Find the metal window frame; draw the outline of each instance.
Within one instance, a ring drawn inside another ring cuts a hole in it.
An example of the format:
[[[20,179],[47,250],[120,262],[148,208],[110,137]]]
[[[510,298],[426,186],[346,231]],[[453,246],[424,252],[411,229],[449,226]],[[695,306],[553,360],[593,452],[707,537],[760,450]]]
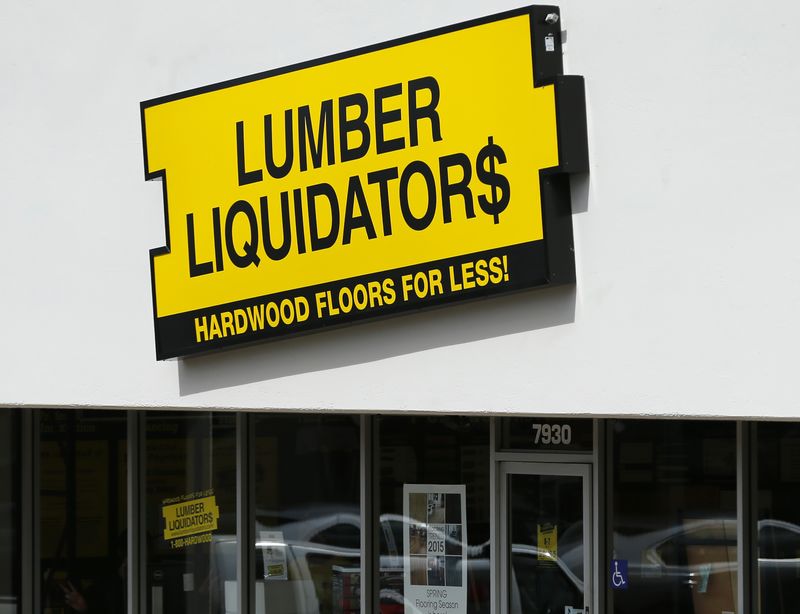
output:
[[[757,542],[757,457],[755,443],[758,423],[754,421],[735,421],[736,471],[737,583],[736,607],[738,612],[759,612]],[[604,515],[605,531],[596,535],[606,543],[598,543],[598,550],[605,550],[607,561],[613,557],[613,457],[613,418],[600,421],[605,432],[601,440],[605,441],[604,449],[597,459],[605,464],[597,479],[604,479],[605,483],[597,482],[598,490],[603,490],[605,501],[601,501],[600,510]],[[603,590],[604,584],[598,584],[598,591],[605,594],[605,599],[599,599],[599,607],[605,607],[607,612],[613,612],[613,591],[607,588]],[[682,420],[678,418],[660,418],[672,420]],[[598,564],[598,573],[604,569]],[[601,431],[598,424],[596,435]]]
[[[748,422],[738,421],[737,427],[737,553],[739,578],[737,592],[738,612],[759,612],[760,602],[760,588],[758,564],[758,492],[757,477],[758,473],[757,462],[757,422]]]
[[[499,469],[498,452],[500,444],[500,431],[498,422],[501,418],[491,417],[490,422],[489,460],[490,464],[490,575],[490,614],[497,614],[500,610],[499,580],[500,576],[499,566],[500,554],[500,541],[502,537],[499,532],[500,498],[498,494],[499,490]]]
[[[255,612],[255,573],[254,569],[255,557],[255,502],[254,491],[255,485],[254,468],[255,462],[254,429],[252,423],[252,417],[249,413],[237,412],[235,417],[236,427],[236,488],[237,558],[237,611],[241,613]]]
[[[504,611],[503,600],[505,589],[501,585],[503,574],[501,569],[504,564],[503,555],[504,536],[502,532],[506,524],[504,520],[503,497],[506,487],[501,475],[501,466],[510,463],[527,463],[531,464],[588,466],[588,476],[585,480],[589,490],[588,498],[590,510],[590,538],[586,545],[591,553],[585,564],[585,573],[591,584],[588,593],[590,611],[602,614],[608,611],[604,587],[604,565],[608,552],[608,538],[605,524],[607,516],[606,472],[608,448],[606,444],[605,419],[593,419],[593,446],[590,452],[542,452],[506,451],[501,448],[501,431],[499,421],[505,417],[495,416],[490,419],[490,534],[492,538],[490,544],[490,584],[492,595],[490,606],[490,614],[498,614]],[[558,419],[554,416],[540,416],[544,419]]]
[[[41,612],[41,478],[40,474],[41,430],[42,411],[38,409],[20,409],[20,476],[21,480],[20,559],[21,572],[20,601],[20,614],[37,614]],[[142,411],[126,410],[126,445],[127,449],[126,484],[127,543],[128,561],[126,578],[128,591],[126,608],[129,614],[139,614],[142,610],[144,585],[139,581],[144,577],[143,558],[145,534],[141,527],[145,512],[141,506],[144,499],[141,493],[143,486],[141,467],[143,438],[140,430]]]
[[[40,411],[35,409],[24,410],[20,411],[21,430],[20,461],[21,481],[20,530],[21,564],[20,609],[23,614],[33,614],[41,611],[40,568],[39,528],[40,523],[39,472],[39,425]]]
[[[598,614],[605,614],[606,610],[605,585],[605,561],[611,560],[608,556],[608,543],[606,531],[607,518],[606,514],[607,498],[606,481],[607,471],[605,437],[605,421],[600,419],[593,419],[593,460],[591,470],[592,474],[593,538],[593,555],[592,568],[594,597],[593,601],[594,611]]]
[[[237,578],[238,586],[237,601],[238,611],[242,614],[254,614],[256,609],[254,567],[256,551],[255,542],[255,432],[253,415],[249,412],[236,412],[237,493]],[[360,561],[362,584],[361,614],[371,614],[379,610],[379,523],[376,514],[379,507],[378,474],[375,470],[377,447],[377,421],[370,415],[360,415],[359,419],[360,455],[359,461],[361,534]],[[137,614],[134,610],[128,614]]]
[[[378,420],[368,415],[360,415],[360,486],[361,542],[361,560],[360,564],[362,585],[360,609],[361,614],[371,614],[380,610],[380,534],[379,501],[380,473],[376,468],[378,464]]]
[[[602,442],[603,446],[599,459],[603,465],[601,474],[603,481],[602,485],[598,483],[598,489],[603,488],[601,511],[603,515],[602,536],[603,543],[600,547],[604,554],[604,561],[610,561],[617,556],[614,550],[614,529],[613,525],[614,511],[614,472],[613,449],[614,419],[599,420],[602,424],[602,439],[598,431],[598,439]],[[599,608],[606,608],[600,612],[614,613],[614,592],[604,580],[598,584],[598,589],[605,598],[599,599]],[[597,572],[605,571],[604,566]]]
[[[593,491],[593,466],[589,463],[561,462],[539,462],[524,460],[517,461],[500,461],[498,470],[500,493],[500,509],[504,511],[499,518],[499,569],[497,593],[504,597],[508,595],[508,582],[510,578],[508,527],[509,493],[508,478],[512,475],[541,475],[562,477],[580,477],[583,481],[581,489],[584,503],[583,514],[583,526],[584,548],[583,558],[585,583],[584,588],[584,608],[590,608],[586,612],[594,611],[596,600],[594,575],[591,570],[595,559],[594,548]],[[501,597],[498,602],[499,614],[508,614],[507,600]]]
[[[147,600],[143,600],[145,587],[140,586],[140,578],[144,577],[142,571],[144,564],[145,547],[144,512],[141,505],[144,500],[143,493],[144,460],[142,428],[144,412],[129,409],[126,413],[127,423],[127,503],[127,551],[128,555],[127,572],[127,614],[136,614],[143,611]]]

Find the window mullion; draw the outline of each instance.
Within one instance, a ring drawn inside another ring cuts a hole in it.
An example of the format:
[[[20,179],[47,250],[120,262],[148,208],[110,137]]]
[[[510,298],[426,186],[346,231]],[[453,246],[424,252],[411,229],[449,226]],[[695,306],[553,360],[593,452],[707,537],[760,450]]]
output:
[[[239,411],[236,416],[237,460],[237,547],[238,613],[251,614],[254,610],[255,593],[253,564],[255,553],[254,534],[254,479],[253,472],[255,448],[252,444],[252,432],[250,414]]]

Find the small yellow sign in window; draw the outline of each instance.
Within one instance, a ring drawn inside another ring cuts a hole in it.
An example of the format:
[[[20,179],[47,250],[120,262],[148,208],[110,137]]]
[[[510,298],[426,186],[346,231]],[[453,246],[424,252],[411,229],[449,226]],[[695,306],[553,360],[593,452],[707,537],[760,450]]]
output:
[[[548,561],[555,562],[558,557],[558,537],[557,526],[552,524],[537,524],[537,544],[538,550],[537,559],[541,561]]]
[[[185,537],[214,532],[218,527],[219,511],[214,494],[212,494],[204,497],[187,499],[174,504],[164,505],[162,509],[162,515],[165,520],[164,533],[164,540],[174,540]]]

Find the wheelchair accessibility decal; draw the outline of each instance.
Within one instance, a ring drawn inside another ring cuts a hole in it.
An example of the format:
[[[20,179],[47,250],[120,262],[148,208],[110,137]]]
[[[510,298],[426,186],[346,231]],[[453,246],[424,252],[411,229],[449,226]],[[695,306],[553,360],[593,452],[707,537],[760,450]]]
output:
[[[612,560],[610,568],[610,584],[612,589],[617,590],[626,590],[628,587],[628,560]]]

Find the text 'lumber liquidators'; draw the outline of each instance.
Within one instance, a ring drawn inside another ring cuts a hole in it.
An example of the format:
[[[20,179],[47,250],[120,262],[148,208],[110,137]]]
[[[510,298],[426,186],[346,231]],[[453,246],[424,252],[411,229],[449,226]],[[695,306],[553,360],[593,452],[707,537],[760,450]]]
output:
[[[147,177],[164,179],[169,246],[151,253],[158,356],[165,358],[461,299],[547,283],[545,235],[539,172],[560,165],[554,85],[534,86],[532,14],[521,11],[330,58],[142,103]]]
[[[220,515],[213,489],[201,492],[192,493],[171,499],[167,499],[162,502],[162,516],[164,520],[163,538],[170,543],[170,548],[180,548],[201,543],[209,543],[212,539],[212,533],[217,530]]]

